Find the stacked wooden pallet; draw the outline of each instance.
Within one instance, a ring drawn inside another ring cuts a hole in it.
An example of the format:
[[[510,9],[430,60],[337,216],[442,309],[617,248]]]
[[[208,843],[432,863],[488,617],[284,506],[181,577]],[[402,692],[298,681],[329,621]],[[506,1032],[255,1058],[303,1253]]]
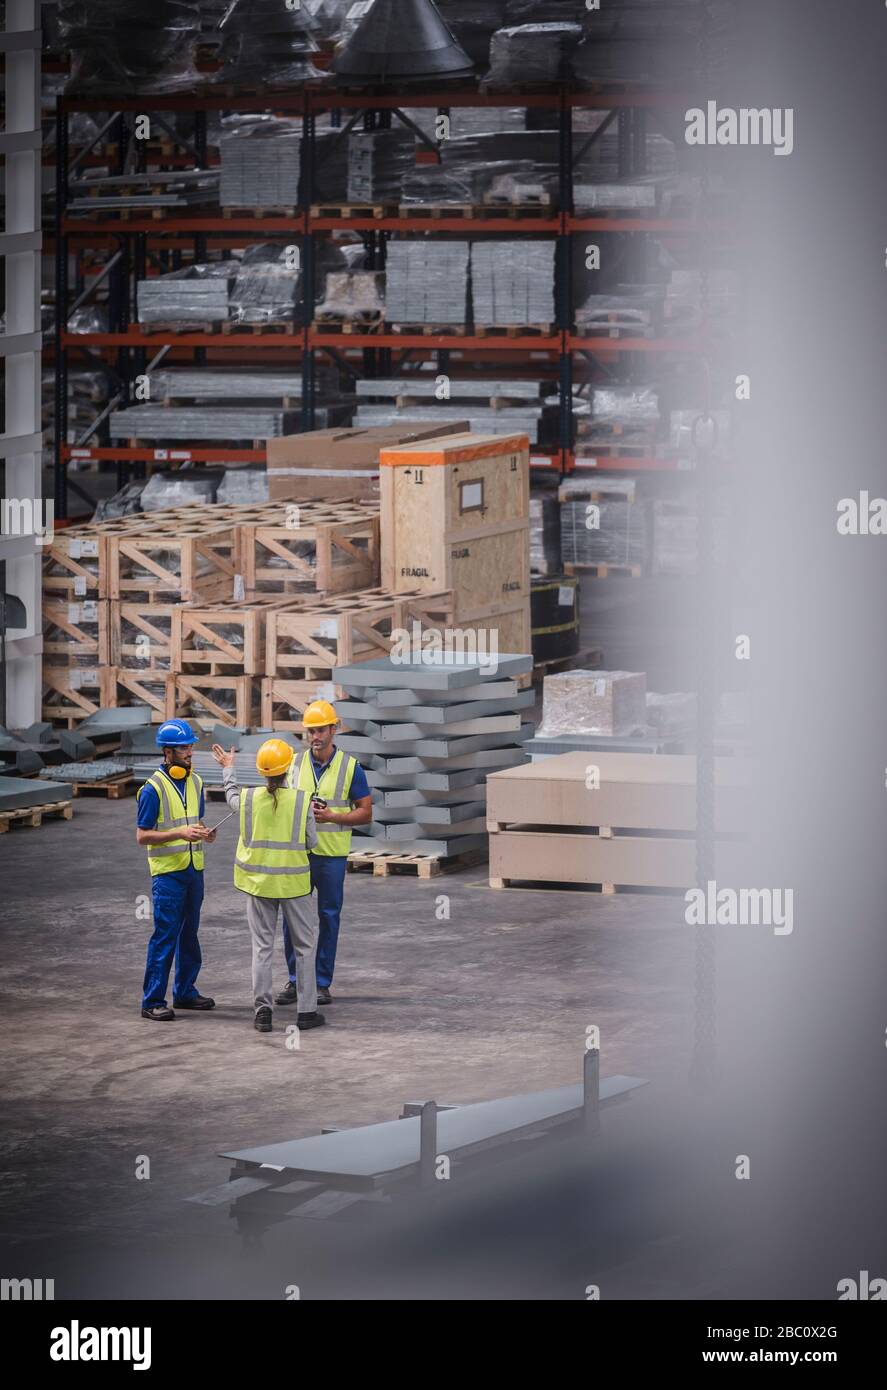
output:
[[[605,893],[623,887],[684,891],[696,883],[696,766],[694,757],[630,753],[614,754],[576,752],[495,773],[487,778],[487,826],[490,833],[490,886],[500,889],[512,883],[598,884]],[[740,870],[743,846],[738,837],[748,826],[748,766],[737,759],[717,760],[715,809],[717,842],[717,875],[729,883]]]

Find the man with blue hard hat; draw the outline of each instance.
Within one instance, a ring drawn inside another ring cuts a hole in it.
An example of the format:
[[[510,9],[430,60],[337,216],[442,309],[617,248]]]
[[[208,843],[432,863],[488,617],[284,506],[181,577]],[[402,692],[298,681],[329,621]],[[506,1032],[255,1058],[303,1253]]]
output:
[[[137,843],[147,847],[152,884],[154,930],[148,946],[141,1016],[156,1021],[171,1021],[176,1017],[166,1000],[166,990],[174,955],[176,960],[173,1002],[176,1009],[211,1011],[215,1001],[200,995],[195,985],[202,961],[198,937],[200,911],[204,894],[204,843],[214,841],[216,832],[203,826],[205,807],[202,779],[191,769],[192,753],[198,737],[186,720],[174,719],[160,725],[155,740],[162,753],[163,763],[141,788],[138,796]]]

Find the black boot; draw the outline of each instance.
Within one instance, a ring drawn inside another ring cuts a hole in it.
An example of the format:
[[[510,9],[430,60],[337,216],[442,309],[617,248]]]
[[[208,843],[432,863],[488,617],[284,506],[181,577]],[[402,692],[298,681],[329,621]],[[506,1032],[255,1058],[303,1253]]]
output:
[[[297,1026],[299,1030],[307,1030],[325,1025],[326,1021],[325,1017],[316,1012],[311,1013],[300,1013],[297,1017]]]
[[[291,982],[288,982],[284,990],[276,996],[275,1003],[282,1006],[294,1004],[297,1002],[297,986]]]
[[[262,1006],[256,1011],[254,1023],[254,1026],[257,1031],[264,1033],[269,1033],[272,1029],[272,1011],[270,1007],[266,1006]]]

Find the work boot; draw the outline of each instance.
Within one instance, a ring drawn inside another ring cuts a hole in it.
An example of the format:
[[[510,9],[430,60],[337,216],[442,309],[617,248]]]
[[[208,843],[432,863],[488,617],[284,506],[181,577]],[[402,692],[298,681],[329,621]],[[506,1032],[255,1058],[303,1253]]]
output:
[[[284,990],[276,996],[275,1003],[283,1006],[293,1004],[297,1002],[297,985],[289,981]]]
[[[272,1032],[272,1011],[270,1007],[266,1006],[262,1006],[256,1011],[254,1024],[255,1030],[264,1033]]]
[[[164,1005],[141,1009],[141,1016],[155,1021],[169,1021],[174,1020],[175,1016],[173,1010]]]
[[[331,996],[329,988],[325,987],[318,987],[317,992],[317,1001],[319,1005],[327,1005],[331,1003]]]
[[[202,996],[198,994],[193,997],[181,1000],[174,998],[174,1007],[183,1010],[190,1010],[207,1011],[212,1009],[216,1006],[214,999]]]
[[[307,1030],[325,1025],[326,1021],[325,1017],[316,1012],[311,1013],[300,1013],[297,1017],[297,1026],[299,1030]]]

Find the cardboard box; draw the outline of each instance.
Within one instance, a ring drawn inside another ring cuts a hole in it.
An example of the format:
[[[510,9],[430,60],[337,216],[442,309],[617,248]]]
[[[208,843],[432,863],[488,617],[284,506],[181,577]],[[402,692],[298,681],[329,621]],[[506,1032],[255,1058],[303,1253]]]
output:
[[[379,499],[379,454],[382,449],[465,432],[468,428],[468,421],[445,424],[358,428],[334,428],[268,439],[267,458],[269,500],[309,500],[332,501],[350,499]]]
[[[578,833],[525,831],[519,830],[491,835],[489,841],[490,885],[503,888],[509,881],[599,884],[608,889],[614,886],[687,890],[696,884],[696,840],[635,835],[606,837]],[[726,884],[741,883],[746,861],[745,846],[735,841],[725,841],[716,848],[716,874]]]

